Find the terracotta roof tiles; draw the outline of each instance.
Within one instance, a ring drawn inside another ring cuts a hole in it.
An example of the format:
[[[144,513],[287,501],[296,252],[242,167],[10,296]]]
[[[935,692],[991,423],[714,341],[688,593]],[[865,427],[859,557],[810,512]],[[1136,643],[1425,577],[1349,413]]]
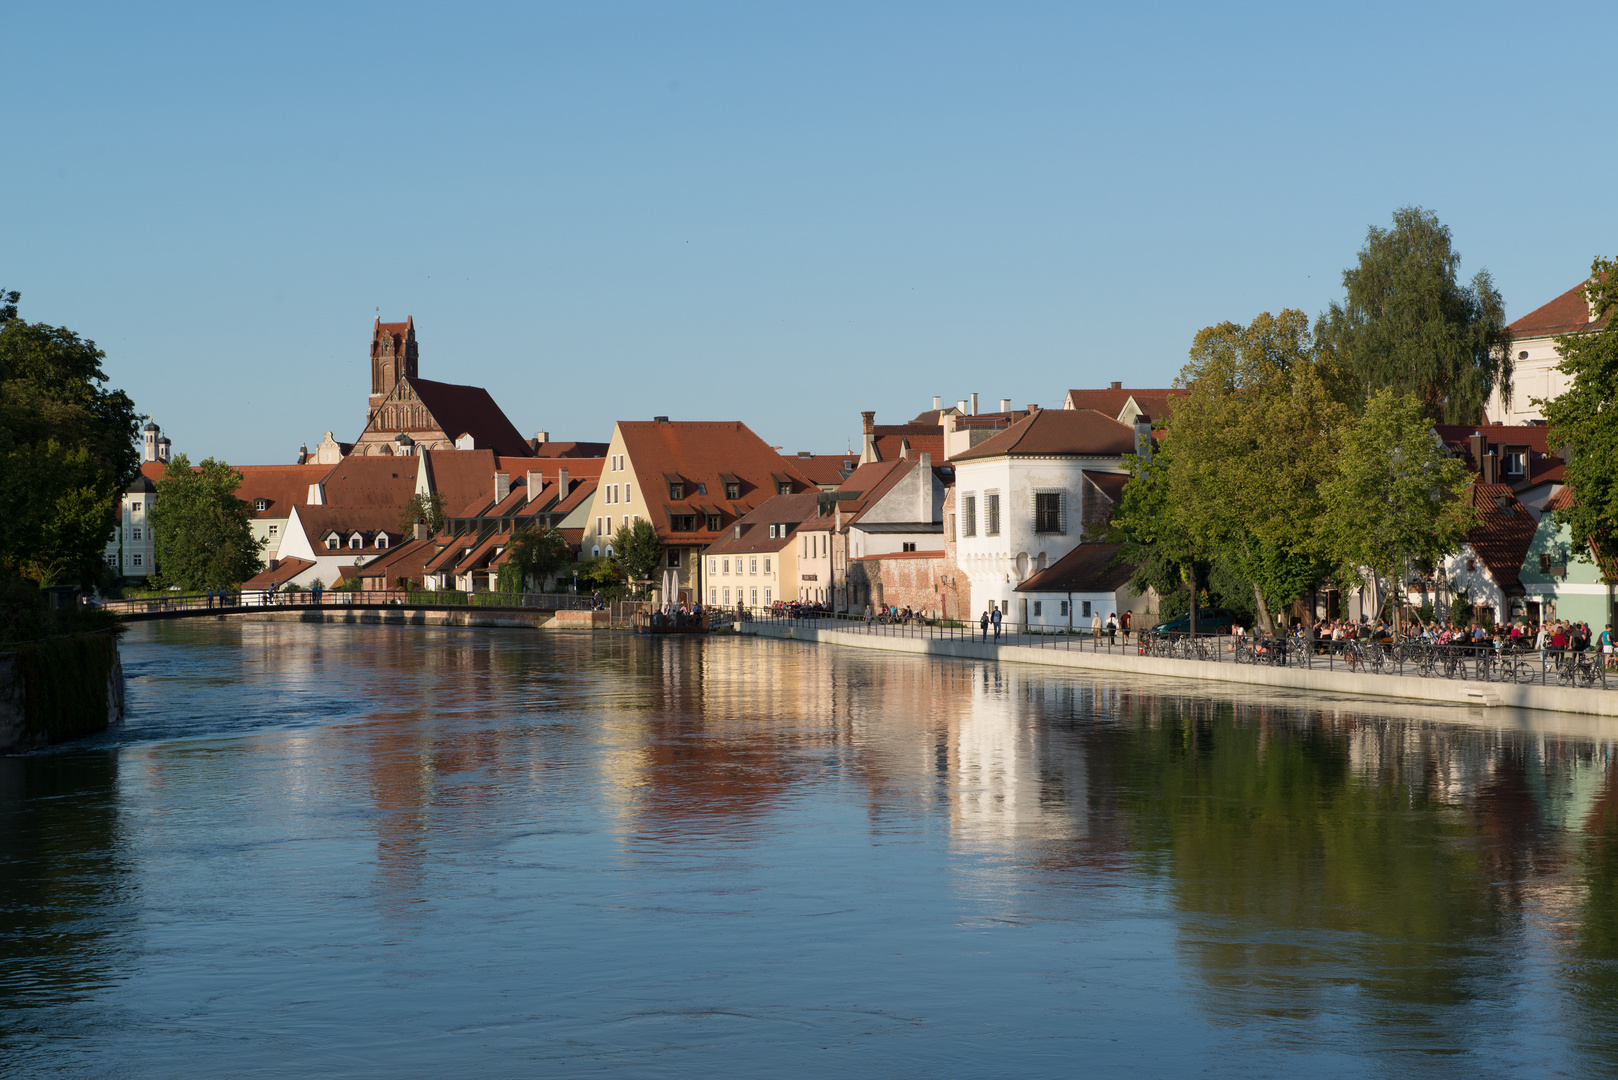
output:
[[[1606,320],[1591,321],[1589,306],[1582,293],[1585,281],[1508,325],[1508,329],[1518,338],[1539,337],[1574,333],[1603,328]]]
[[[955,456],[954,460],[978,459],[1002,456],[1056,456],[1060,455],[1101,456],[1133,455],[1135,448],[1135,432],[1132,426],[1120,423],[1112,417],[1089,409],[1061,410],[1048,409],[1037,412],[1002,432]]]

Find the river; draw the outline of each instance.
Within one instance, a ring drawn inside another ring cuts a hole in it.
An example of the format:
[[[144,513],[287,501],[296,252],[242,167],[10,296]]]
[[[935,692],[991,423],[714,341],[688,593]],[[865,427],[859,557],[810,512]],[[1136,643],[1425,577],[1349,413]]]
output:
[[[1562,716],[1305,697],[1285,692],[901,656],[757,639],[649,640],[617,635],[199,621],[137,625],[123,641],[131,715],[106,736],[0,763],[0,1074],[8,1077],[1005,1076],[1612,1076],[1618,1066],[1618,726]]]

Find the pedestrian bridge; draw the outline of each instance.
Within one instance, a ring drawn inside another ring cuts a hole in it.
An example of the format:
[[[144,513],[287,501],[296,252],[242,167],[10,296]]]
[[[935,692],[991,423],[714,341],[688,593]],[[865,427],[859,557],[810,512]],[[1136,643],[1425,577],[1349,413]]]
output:
[[[199,618],[289,621],[320,623],[582,628],[607,628],[614,625],[620,615],[616,608],[640,605],[616,605],[594,610],[591,597],[571,594],[467,592],[339,591],[326,590],[322,592],[257,592],[184,595],[178,594],[105,602],[104,608],[130,622]],[[627,626],[631,612],[620,613]]]

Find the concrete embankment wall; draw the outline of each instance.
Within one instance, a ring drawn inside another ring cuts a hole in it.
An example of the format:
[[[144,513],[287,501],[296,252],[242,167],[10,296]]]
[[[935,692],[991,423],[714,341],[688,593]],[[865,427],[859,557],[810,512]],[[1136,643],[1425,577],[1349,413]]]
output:
[[[24,752],[100,732],[124,716],[124,677],[115,636],[108,634],[78,634],[29,643],[13,651],[0,653],[0,754]]]
[[[856,630],[827,630],[809,626],[743,623],[737,629],[744,634],[876,650],[965,659],[1036,664],[1123,674],[1132,673],[1205,682],[1241,683],[1361,697],[1377,697],[1482,706],[1504,706],[1610,717],[1618,715],[1618,691],[1355,673],[1314,669],[1181,660],[1125,654],[887,635]]]

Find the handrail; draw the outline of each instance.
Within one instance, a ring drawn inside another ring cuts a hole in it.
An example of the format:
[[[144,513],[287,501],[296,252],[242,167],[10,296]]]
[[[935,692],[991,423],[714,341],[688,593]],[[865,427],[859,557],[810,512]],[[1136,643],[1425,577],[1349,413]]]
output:
[[[107,611],[125,616],[205,611],[236,611],[297,608],[462,607],[545,610],[589,610],[592,606],[591,596],[574,594],[522,593],[404,590],[378,590],[271,591],[267,590],[226,591],[210,594],[173,594],[146,598],[106,601],[101,605]]]

